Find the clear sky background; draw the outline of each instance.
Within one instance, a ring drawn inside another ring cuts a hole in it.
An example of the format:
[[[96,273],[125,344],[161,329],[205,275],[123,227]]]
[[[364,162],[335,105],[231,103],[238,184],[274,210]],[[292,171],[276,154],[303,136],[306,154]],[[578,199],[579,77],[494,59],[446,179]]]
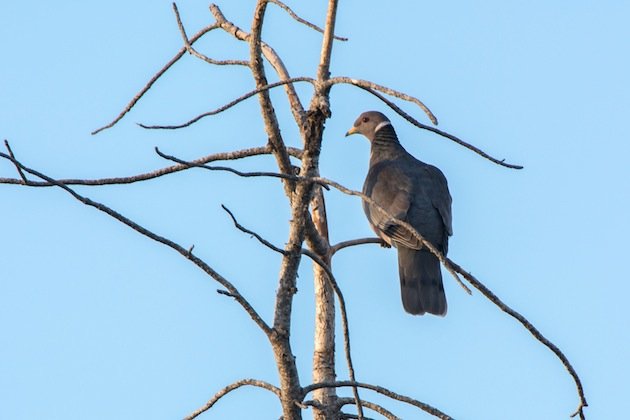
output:
[[[389,114],[404,146],[419,159],[440,167],[447,177],[453,198],[454,229],[449,256],[469,270],[563,350],[583,380],[591,419],[622,418],[627,412],[630,340],[627,263],[630,207],[629,122],[630,110],[630,3],[621,1],[437,2],[391,2],[340,1],[337,33],[351,39],[334,47],[331,73],[372,80],[420,97],[439,118],[440,127],[507,161],[525,165],[520,172],[499,167],[444,139],[411,126],[365,92],[343,85],[332,91],[332,118],[327,122],[321,162],[322,175],[359,190],[367,170],[369,145],[362,137],[342,137],[360,112],[374,108]],[[216,293],[218,285],[185,259],[59,190],[0,185],[0,419],[177,419],[193,411],[226,384],[247,376],[278,383],[268,342],[235,302]],[[215,68],[188,56],[178,63],[119,125],[95,137],[89,133],[112,119],[182,44],[168,1],[117,1],[4,1],[0,6],[0,137],[9,139],[19,160],[53,177],[94,178],[137,174],[169,165],[153,152],[154,146],[185,159],[266,144],[256,99],[178,132],[144,131],[134,123],[177,123],[221,105],[253,88],[247,68]],[[477,292],[469,296],[445,274],[449,311],[445,318],[411,316],[402,311],[395,251],[368,244],[341,252],[332,264],[347,299],[357,380],[379,384],[436,406],[458,419],[566,419],[578,404],[574,384],[557,357]],[[238,287],[267,320],[271,320],[280,257],[235,229],[219,204],[226,204],[242,223],[281,247],[287,238],[289,210],[279,181],[241,179],[229,174],[193,170],[137,185],[77,188],[161,235],[190,247]],[[315,76],[321,37],[271,5],[263,37],[283,56],[292,76]],[[313,322],[311,265],[306,259],[301,265],[292,340],[303,385],[310,383]],[[202,419],[278,419],[281,410],[274,397],[254,388],[233,392]],[[332,241],[372,236],[358,199],[332,190],[326,194]],[[247,46],[217,32],[198,45],[200,50],[215,58],[247,58]],[[205,1],[178,3],[189,34],[213,21]],[[254,1],[229,1],[219,3],[226,17],[246,29],[250,25]],[[301,145],[281,89],[272,94],[288,145]],[[297,13],[321,25],[326,2],[288,2]],[[383,403],[404,419],[429,418],[415,409],[362,391],[363,398]],[[232,164],[250,170],[275,170],[271,156]],[[0,163],[0,177],[16,177],[11,164]],[[348,378],[339,346],[339,380]],[[405,103],[402,107],[425,122],[422,112]],[[310,87],[301,86],[302,100],[308,105]]]

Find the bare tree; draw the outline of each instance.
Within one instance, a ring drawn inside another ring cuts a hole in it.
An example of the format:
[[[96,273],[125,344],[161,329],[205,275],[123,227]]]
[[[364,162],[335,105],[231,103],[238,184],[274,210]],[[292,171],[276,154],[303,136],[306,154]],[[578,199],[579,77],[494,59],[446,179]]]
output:
[[[364,408],[391,420],[398,418],[389,409],[365,399],[359,394],[359,390],[371,391],[411,405],[441,419],[451,419],[444,411],[413,398],[398,394],[381,386],[357,381],[351,358],[350,333],[343,294],[333,274],[332,261],[335,254],[349,247],[367,244],[382,244],[378,238],[360,238],[331,245],[323,190],[334,189],[376,205],[369,197],[320,176],[319,162],[325,123],[330,116],[330,90],[340,85],[351,85],[372,95],[416,127],[430,131],[467,148],[494,163],[513,170],[523,168],[495,158],[459,138],[420,121],[400,108],[394,100],[412,103],[435,125],[438,120],[418,98],[374,82],[330,74],[331,53],[335,42],[347,40],[334,34],[338,0],[329,0],[323,29],[305,20],[279,0],[256,0],[251,27],[247,31],[227,19],[217,5],[209,5],[214,22],[189,37],[174,3],[173,9],[184,45],[167,64],[153,76],[112,122],[92,132],[96,134],[115,126],[177,61],[189,54],[214,66],[243,66],[248,68],[255,83],[255,89],[218,108],[176,125],[141,125],[146,129],[177,129],[190,126],[206,117],[218,114],[249,98],[257,97],[267,137],[266,144],[253,148],[213,154],[190,161],[166,154],[156,148],[156,154],[172,163],[159,170],[128,177],[97,179],[54,179],[21,163],[5,140],[6,153],[0,155],[15,166],[18,177],[0,179],[0,183],[37,187],[59,187],[78,200],[110,216],[141,234],[174,250],[201,269],[221,286],[219,293],[234,299],[266,336],[275,356],[278,378],[277,385],[255,379],[243,379],[222,388],[204,405],[186,418],[196,418],[233,390],[246,386],[260,387],[278,396],[284,419],[301,419],[303,410],[312,409],[316,419],[365,418]],[[188,248],[155,233],[104,204],[92,200],[76,191],[73,185],[97,186],[140,182],[194,168],[215,171],[228,171],[242,177],[272,177],[280,180],[291,210],[289,231],[284,248],[275,245],[254,231],[242,225],[228,208],[224,207],[237,229],[252,235],[262,244],[282,256],[272,321],[265,320],[234,284],[220,274]],[[276,51],[261,38],[266,12],[269,5],[279,7],[298,22],[323,34],[319,63],[315,77],[293,77]],[[291,342],[292,302],[296,292],[298,267],[304,256],[313,262],[316,305],[312,384],[303,385],[300,381]],[[470,273],[442,254],[409,225],[390,216],[411,231],[418,240],[439,258],[443,265],[469,294],[468,284],[479,291],[500,309],[517,320],[539,341],[557,356],[575,382],[579,401],[577,409],[573,415],[585,419],[584,409],[587,405],[580,379],[563,352],[547,339],[523,316],[504,303]],[[194,44],[212,31],[222,31],[249,46],[248,60],[219,60],[208,57],[195,48]],[[301,148],[286,147],[269,90],[283,88],[302,141]],[[260,155],[272,155],[277,162],[278,172],[243,172],[227,166],[215,166],[212,162],[244,159]],[[349,376],[348,380],[338,381],[335,366],[336,335],[335,331],[336,307],[341,318],[343,345]],[[308,83],[314,89],[307,107],[294,86],[299,83]],[[265,60],[273,69],[279,81],[270,83],[264,65]],[[352,389],[353,398],[340,396],[336,389],[345,387]],[[357,414],[347,413],[347,405],[355,405]],[[299,160],[299,166],[293,166],[291,158]]]

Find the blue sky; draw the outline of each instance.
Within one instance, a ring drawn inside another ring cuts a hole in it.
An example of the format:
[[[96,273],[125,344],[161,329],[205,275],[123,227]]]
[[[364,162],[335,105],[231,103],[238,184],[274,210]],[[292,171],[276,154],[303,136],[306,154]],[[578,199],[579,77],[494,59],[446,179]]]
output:
[[[369,147],[363,138],[342,136],[360,112],[372,108],[389,114],[404,146],[419,159],[440,167],[447,177],[453,199],[454,231],[448,256],[469,270],[563,350],[581,376],[589,403],[588,418],[619,418],[628,394],[630,335],[626,302],[630,289],[625,265],[630,209],[630,128],[629,4],[625,2],[487,2],[479,3],[401,2],[386,5],[372,0],[339,2],[338,33],[351,41],[334,44],[332,74],[372,80],[420,97],[439,118],[440,128],[459,136],[499,158],[526,166],[521,172],[501,168],[448,141],[412,127],[365,93],[343,85],[332,91],[332,118],[327,122],[321,162],[322,175],[359,190],[367,169]],[[264,336],[233,301],[216,293],[218,285],[181,257],[58,190],[1,185],[0,190],[0,394],[0,419],[173,419],[192,412],[225,384],[247,376],[278,383],[272,356]],[[188,56],[178,63],[119,125],[94,137],[89,132],[110,121],[182,44],[168,1],[61,2],[4,2],[0,7],[0,137],[9,139],[19,160],[53,177],[92,178],[131,175],[168,165],[152,151],[155,146],[184,159],[266,143],[256,99],[177,132],[144,131],[134,123],[177,123],[226,103],[253,87],[246,68],[215,68]],[[378,384],[434,405],[458,419],[566,419],[578,404],[573,382],[556,357],[478,293],[469,296],[445,274],[449,311],[445,318],[409,316],[400,303],[395,252],[370,245],[349,249],[336,256],[332,264],[348,305],[357,379]],[[242,223],[281,247],[286,239],[289,210],[277,180],[244,180],[229,174],[189,171],[142,184],[77,189],[162,235],[194,249],[213,267],[235,284],[268,321],[271,317],[280,257],[234,229],[219,204],[226,204]],[[292,76],[315,76],[321,37],[270,5],[264,37],[284,58]],[[310,383],[313,313],[310,261],[303,261],[294,309],[293,343],[303,385]],[[279,418],[279,404],[263,391],[242,389],[223,400],[202,418]],[[372,235],[357,199],[332,191],[326,197],[333,242]],[[218,32],[199,44],[199,49],[215,58],[246,58],[247,47]],[[206,2],[178,2],[185,25],[191,34],[212,21]],[[301,144],[281,90],[272,94],[288,145]],[[230,1],[219,5],[228,19],[247,29],[254,1]],[[319,24],[324,20],[326,2],[288,2],[301,15]],[[274,159],[262,156],[233,166],[253,170],[274,170]],[[425,418],[416,410],[394,402],[386,405],[401,418]],[[7,162],[0,166],[0,177],[16,176]],[[347,377],[339,347],[339,379]],[[423,119],[420,111],[405,103],[402,108]],[[364,391],[362,397],[385,404],[383,399]],[[304,85],[299,89],[306,104],[311,90]]]

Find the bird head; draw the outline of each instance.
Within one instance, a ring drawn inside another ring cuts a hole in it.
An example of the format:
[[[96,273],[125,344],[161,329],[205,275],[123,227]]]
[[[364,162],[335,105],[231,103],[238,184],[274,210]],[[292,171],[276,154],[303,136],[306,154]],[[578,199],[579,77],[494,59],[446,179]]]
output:
[[[374,139],[376,132],[383,127],[391,124],[388,118],[383,114],[377,111],[369,111],[361,114],[355,121],[353,126],[345,135],[346,137],[353,134],[361,134],[368,138],[371,142]]]

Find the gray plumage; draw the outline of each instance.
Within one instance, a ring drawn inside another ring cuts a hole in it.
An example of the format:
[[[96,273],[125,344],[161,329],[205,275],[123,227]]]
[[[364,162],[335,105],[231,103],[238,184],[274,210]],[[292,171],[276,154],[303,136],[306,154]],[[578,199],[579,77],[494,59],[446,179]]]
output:
[[[445,255],[448,250],[448,238],[452,233],[451,199],[445,177],[439,169],[416,159],[403,148],[399,142],[393,127],[385,115],[375,111],[362,113],[346,135],[360,133],[371,141],[370,165],[362,192],[381,206],[388,214],[373,205],[364,202],[363,207],[369,222],[376,234],[388,244],[397,248],[402,301],[404,309],[409,313],[421,315],[427,313],[445,316],[447,308],[439,260],[415,238],[409,230],[394,222],[389,215],[406,222]]]

